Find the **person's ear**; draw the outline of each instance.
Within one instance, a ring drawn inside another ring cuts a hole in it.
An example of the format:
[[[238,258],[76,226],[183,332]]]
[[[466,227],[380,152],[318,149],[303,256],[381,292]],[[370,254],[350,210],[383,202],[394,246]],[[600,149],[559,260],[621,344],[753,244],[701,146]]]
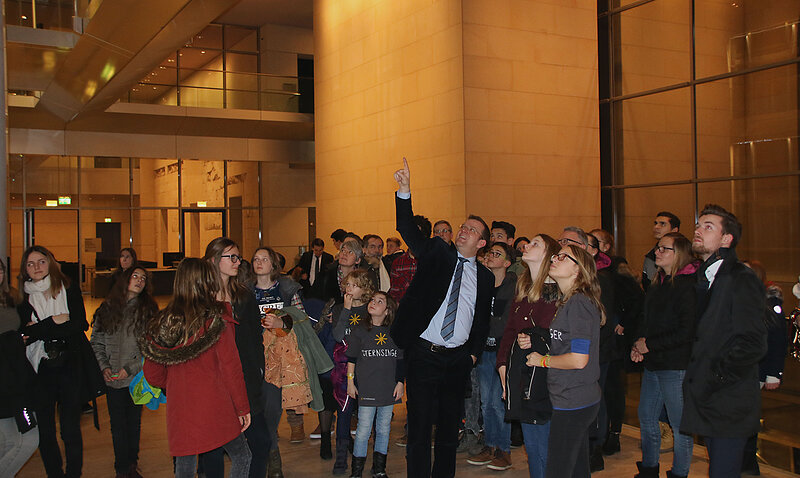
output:
[[[477,246],[478,249],[481,249],[486,246],[487,242],[486,240],[482,239],[480,239]]]
[[[721,247],[731,248],[730,247],[733,240],[733,236],[730,234],[723,234],[722,237],[721,243]]]

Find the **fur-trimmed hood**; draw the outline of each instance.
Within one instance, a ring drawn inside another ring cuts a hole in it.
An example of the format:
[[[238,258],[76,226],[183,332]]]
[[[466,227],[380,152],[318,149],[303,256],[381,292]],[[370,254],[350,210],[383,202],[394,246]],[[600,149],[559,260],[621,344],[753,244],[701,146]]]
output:
[[[222,317],[218,316],[207,318],[203,327],[185,342],[182,342],[184,327],[180,318],[170,315],[161,318],[161,324],[155,336],[148,334],[138,339],[140,349],[144,357],[154,362],[164,365],[174,365],[186,362],[197,357],[217,343],[226,325]]]

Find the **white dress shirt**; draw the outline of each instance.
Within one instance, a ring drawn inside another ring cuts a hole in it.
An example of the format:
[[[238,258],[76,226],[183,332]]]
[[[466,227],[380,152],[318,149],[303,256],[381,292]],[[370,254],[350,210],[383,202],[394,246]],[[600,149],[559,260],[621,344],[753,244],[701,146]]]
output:
[[[477,265],[475,257],[471,257],[464,263],[463,268],[454,333],[452,337],[446,341],[441,337],[441,331],[452,286],[455,276],[455,270],[448,287],[448,294],[431,320],[429,325],[420,337],[432,343],[450,348],[461,346],[468,340],[474,316],[477,293]],[[459,252],[458,257],[463,257]]]

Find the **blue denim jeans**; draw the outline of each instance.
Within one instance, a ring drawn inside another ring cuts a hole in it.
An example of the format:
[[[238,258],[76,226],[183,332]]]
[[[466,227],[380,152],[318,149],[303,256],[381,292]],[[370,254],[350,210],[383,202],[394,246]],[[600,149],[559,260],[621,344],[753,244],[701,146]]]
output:
[[[688,476],[692,456],[693,440],[692,436],[679,433],[683,406],[683,397],[682,384],[686,370],[664,370],[652,371],[645,369],[643,374],[638,412],[641,430],[642,452],[642,462],[644,467],[656,467],[659,463],[661,436],[659,426],[659,419],[662,409],[666,406],[668,418],[673,431],[674,445],[672,472],[679,476]]]
[[[393,405],[377,407],[366,406],[360,405],[358,409],[358,423],[356,431],[353,455],[355,457],[366,457],[369,438],[371,434],[373,421],[375,421],[376,435],[374,443],[374,451],[383,454],[387,454],[390,429],[393,409]]]
[[[550,422],[542,424],[535,424],[521,423],[527,457],[530,478],[545,478],[547,460],[549,436],[550,430]]]
[[[502,388],[499,375],[495,367],[497,353],[493,351],[484,351],[477,367],[478,380],[480,385],[481,407],[484,424],[484,437],[486,446],[498,448],[505,452],[510,452],[511,440],[511,424],[504,421],[505,413],[505,405],[502,399]]]

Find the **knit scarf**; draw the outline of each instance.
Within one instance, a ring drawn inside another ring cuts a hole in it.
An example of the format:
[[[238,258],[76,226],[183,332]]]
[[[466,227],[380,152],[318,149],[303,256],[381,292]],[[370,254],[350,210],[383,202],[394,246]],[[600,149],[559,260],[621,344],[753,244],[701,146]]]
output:
[[[51,284],[49,275],[37,282],[30,281],[24,282],[24,291],[28,296],[28,300],[36,313],[30,318],[36,323],[53,316],[64,313],[69,313],[67,302],[67,294],[63,284],[61,290],[56,297],[51,297],[49,291]],[[38,340],[26,346],[26,354],[31,364],[37,372],[41,361],[46,355],[43,341]]]

